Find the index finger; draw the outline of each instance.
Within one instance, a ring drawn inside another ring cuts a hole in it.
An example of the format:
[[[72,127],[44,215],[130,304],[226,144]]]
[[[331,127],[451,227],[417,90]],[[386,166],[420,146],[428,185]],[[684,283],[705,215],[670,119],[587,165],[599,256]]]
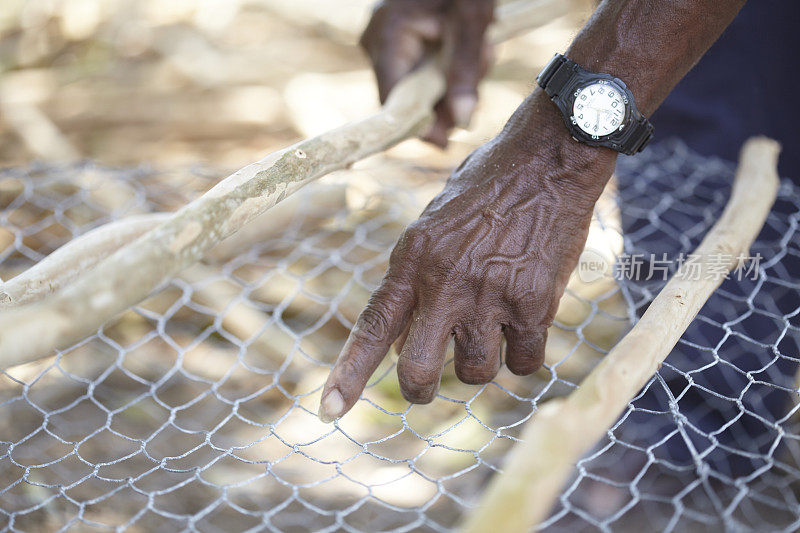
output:
[[[413,306],[413,297],[411,289],[403,282],[387,276],[372,295],[368,304],[359,316],[337,361],[329,376],[323,389],[318,416],[324,422],[329,422],[348,412],[359,398],[367,382],[387,353],[389,348],[403,330],[410,317]]]

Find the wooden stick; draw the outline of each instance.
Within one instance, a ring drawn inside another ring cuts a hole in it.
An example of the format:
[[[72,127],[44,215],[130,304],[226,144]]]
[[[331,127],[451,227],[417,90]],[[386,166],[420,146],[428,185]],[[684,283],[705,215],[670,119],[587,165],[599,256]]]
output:
[[[111,317],[140,301],[183,269],[199,260],[214,246],[248,222],[305,185],[333,171],[345,168],[369,155],[379,152],[423,131],[431,123],[433,107],[445,90],[444,75],[436,64],[429,62],[400,82],[392,92],[383,108],[375,115],[300,142],[241,169],[219,183],[209,191],[174,214],[165,222],[103,260],[93,269],[68,286],[39,302],[4,312],[0,318],[0,369],[50,354],[55,349],[66,347],[90,334]],[[506,36],[520,27],[520,19],[528,14],[536,24],[543,22],[535,10],[513,10],[513,23],[499,11],[494,35]],[[566,13],[570,3],[551,0],[540,0],[536,5],[550,7],[561,3]]]
[[[132,216],[101,226],[78,237],[56,250],[32,267],[0,285],[0,309],[8,309],[30,303],[62,288],[124,245],[146,233],[168,219],[170,213],[154,213],[150,214]]]
[[[282,234],[298,214],[305,219],[311,219],[319,225],[347,208],[347,185],[339,183],[318,183],[304,193],[292,196],[254,219],[238,231],[215,246],[205,257],[207,262],[221,263],[229,260],[250,249],[253,245],[276,237]],[[313,231],[311,226],[307,231]]]
[[[633,328],[569,396],[551,401],[541,408],[523,430],[520,442],[509,455],[503,474],[494,478],[480,505],[468,518],[463,528],[465,532],[503,531],[508,532],[528,531],[546,518],[576,462],[608,431],[634,397],[655,373],[709,297],[724,280],[711,267],[721,267],[720,257],[724,258],[728,272],[736,266],[739,257],[746,254],[762,227],[775,200],[779,184],[776,165],[780,148],[778,142],[765,138],[752,138],[744,144],[730,200],[721,216],[694,252],[700,257],[698,274],[685,265],[669,281]]]
[[[29,304],[63,288],[123,246],[137,239],[170,218],[171,213],[153,213],[130,216],[96,228],[66,243],[35,265],[4,283],[0,282],[0,310],[13,308]],[[283,232],[300,209],[306,217],[326,219],[346,207],[345,186],[341,184],[321,184],[308,194],[295,196],[270,210],[268,218],[265,213],[251,221],[235,234],[225,239],[212,249],[206,256],[217,262],[223,262],[244,251],[257,242],[268,240]],[[307,202],[308,206],[301,206],[300,202]]]

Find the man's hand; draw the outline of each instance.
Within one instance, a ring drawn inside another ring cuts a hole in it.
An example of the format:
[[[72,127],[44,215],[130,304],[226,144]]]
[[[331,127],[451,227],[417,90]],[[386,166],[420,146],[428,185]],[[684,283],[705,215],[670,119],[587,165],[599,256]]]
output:
[[[484,383],[492,379],[500,367],[500,337],[506,336],[506,365],[517,374],[530,374],[542,364],[547,326],[551,324],[562,292],[585,242],[593,206],[611,174],[617,154],[609,149],[588,147],[572,141],[554,105],[538,89],[520,106],[499,136],[473,153],[451,176],[444,189],[406,231],[392,253],[388,273],[357,322],[323,390],[319,416],[327,421],[346,413],[358,399],[366,383],[394,341],[403,336],[398,368],[402,394],[413,403],[430,402],[436,394],[449,337],[455,335],[455,366],[458,377],[469,383]],[[745,0],[604,0],[565,54],[590,70],[610,73],[626,81],[644,115],[648,117],[735,16]],[[432,12],[425,7],[451,4],[442,0],[386,0],[371,22],[364,39],[382,82],[382,96],[425,52],[426,35],[441,35],[442,18],[429,27],[414,25],[418,38],[407,30],[412,13]],[[391,5],[406,6],[400,11],[379,12]],[[479,0],[461,0],[464,5],[478,6]]]
[[[361,39],[361,44],[368,53],[376,74],[381,102],[385,100],[396,83],[435,52],[442,50],[447,78],[447,88],[445,96],[436,106],[437,119],[425,139],[442,147],[446,146],[448,131],[455,125],[466,127],[477,101],[477,85],[486,72],[489,61],[489,47],[484,35],[493,15],[494,0],[383,0],[378,5]]]
[[[615,154],[609,150],[595,150],[576,143],[566,135],[547,135],[563,125],[549,100],[537,93],[548,110],[537,117],[535,127],[525,127],[539,134],[515,130],[513,121],[500,136],[478,149],[450,177],[443,191],[428,205],[419,219],[407,228],[392,253],[388,272],[355,326],[323,390],[320,417],[328,421],[347,412],[359,398],[363,388],[395,340],[401,337],[402,346],[397,368],[402,395],[413,403],[428,403],[436,396],[449,339],[455,337],[455,372],[465,383],[480,384],[493,380],[501,365],[501,337],[506,336],[505,363],[514,374],[528,375],[542,366],[547,328],[551,326],[561,294],[584,246],[594,205],[613,168]]]

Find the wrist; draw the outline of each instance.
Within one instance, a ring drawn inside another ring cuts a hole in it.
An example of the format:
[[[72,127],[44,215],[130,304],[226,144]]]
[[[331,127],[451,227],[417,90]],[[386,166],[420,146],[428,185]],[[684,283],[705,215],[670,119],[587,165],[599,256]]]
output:
[[[536,89],[515,112],[495,141],[501,158],[511,163],[516,170],[513,177],[521,187],[530,187],[545,183],[563,186],[570,189],[584,190],[596,200],[611,175],[618,153],[610,148],[589,146],[575,140],[569,132],[557,107],[541,89]]]

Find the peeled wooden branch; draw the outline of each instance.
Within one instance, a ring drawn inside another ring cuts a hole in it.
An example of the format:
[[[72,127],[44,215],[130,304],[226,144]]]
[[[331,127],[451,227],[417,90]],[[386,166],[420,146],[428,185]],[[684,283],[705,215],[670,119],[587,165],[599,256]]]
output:
[[[3,313],[0,317],[0,369],[51,354],[54,349],[66,347],[90,334],[111,317],[137,303],[183,269],[201,259],[212,247],[248,222],[305,185],[335,170],[345,168],[369,155],[379,152],[419,133],[430,123],[433,106],[444,92],[445,78],[436,64],[428,63],[406,78],[393,90],[383,108],[375,115],[298,143],[243,168],[222,181],[201,197],[174,214],[168,220],[100,262],[97,266],[70,285],[39,302]],[[543,23],[537,9],[561,4],[565,13],[569,8],[569,3],[546,0],[534,4],[532,9],[514,9],[510,20],[500,9],[493,34],[504,38],[522,26],[521,19],[527,16],[536,23]]]
[[[137,239],[170,218],[171,213],[153,213],[131,216],[106,224],[88,232],[62,246],[32,267],[4,283],[0,283],[0,309],[9,309],[34,302],[66,286],[123,246]],[[298,195],[270,210],[268,218],[265,213],[251,221],[235,234],[221,242],[209,252],[208,257],[216,261],[224,261],[247,249],[255,243],[271,239],[282,232],[299,211],[305,216],[320,219],[328,218],[346,206],[345,186],[340,184],[319,186],[308,194]],[[301,202],[309,204],[304,207]]]
[[[721,267],[720,258],[728,259],[727,272],[735,267],[739,257],[746,254],[762,227],[776,197],[779,183],[776,166],[780,148],[778,142],[765,138],[755,138],[747,141],[743,148],[731,197],[722,215],[703,240],[695,252],[700,258],[698,272],[685,265],[673,276],[632,329],[569,396],[549,402],[538,411],[522,432],[521,441],[510,454],[503,473],[493,480],[480,505],[468,519],[463,530],[469,532],[499,531],[510,532],[528,531],[546,518],[576,463],[612,426],[633,398],[655,373],[704,304],[723,279],[713,267]]]
[[[248,250],[255,244],[281,235],[299,214],[304,220],[311,219],[320,224],[345,209],[347,205],[346,193],[348,187],[344,184],[317,183],[305,193],[294,196],[284,201],[254,219],[238,231],[215,246],[206,256],[206,261],[220,263],[226,261]]]
[[[59,248],[31,268],[0,285],[0,309],[14,307],[32,302],[60,289],[124,245],[156,227],[170,217],[167,212],[132,216],[104,225],[86,233],[72,240],[67,244]]]

